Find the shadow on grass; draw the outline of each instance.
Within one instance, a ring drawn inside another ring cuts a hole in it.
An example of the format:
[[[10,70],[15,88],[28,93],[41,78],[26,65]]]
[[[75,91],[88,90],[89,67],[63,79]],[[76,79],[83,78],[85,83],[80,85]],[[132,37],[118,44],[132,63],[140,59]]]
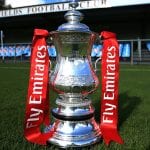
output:
[[[150,150],[150,144],[146,149],[146,150]]]
[[[124,92],[126,93],[121,93],[119,96],[119,127],[121,127],[121,126],[127,119],[137,107],[141,102],[141,98],[136,96],[130,96],[129,97],[128,92]]]
[[[118,120],[119,124],[119,127],[121,127],[121,126],[127,119],[132,113],[141,102],[141,98],[136,96],[130,96],[129,97],[128,92],[124,92],[126,93],[121,93],[119,96],[119,121]],[[100,111],[100,106],[101,108],[100,104],[101,105],[99,100],[95,100],[97,101],[94,101],[93,105],[95,106],[95,118],[99,123],[100,121],[100,115],[99,117]]]

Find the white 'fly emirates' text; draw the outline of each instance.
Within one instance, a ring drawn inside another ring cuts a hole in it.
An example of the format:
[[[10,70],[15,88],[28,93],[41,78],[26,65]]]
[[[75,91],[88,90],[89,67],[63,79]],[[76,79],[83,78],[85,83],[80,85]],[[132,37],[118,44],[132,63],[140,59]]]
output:
[[[32,70],[34,70],[33,75],[30,80],[32,80],[32,91],[30,96],[29,97],[29,105],[32,104],[36,105],[40,105],[42,102],[42,96],[44,85],[43,87],[44,82],[44,78],[45,62],[45,58],[47,53],[46,52],[46,46],[42,45],[40,46],[38,46],[37,49],[36,57],[34,61],[35,61],[35,66],[34,64],[35,68]],[[35,122],[40,120],[40,114],[44,111],[38,108],[33,108],[31,107],[30,111],[31,113],[28,119],[27,118],[26,128],[29,128],[37,126]],[[32,67],[32,64],[31,65]]]
[[[104,102],[106,99],[107,101],[107,103],[105,103],[105,109],[103,113],[102,119],[103,123],[109,123],[109,124],[113,123],[112,117],[110,117],[114,115],[114,109],[116,109],[116,106],[111,103],[115,98],[115,81],[116,73],[115,75],[116,71],[116,47],[114,46],[110,46],[112,47],[108,47],[107,51],[107,55],[106,64],[107,62],[106,69],[106,73],[104,77],[105,81],[106,79],[105,91],[103,97]],[[110,104],[109,102],[110,100]]]

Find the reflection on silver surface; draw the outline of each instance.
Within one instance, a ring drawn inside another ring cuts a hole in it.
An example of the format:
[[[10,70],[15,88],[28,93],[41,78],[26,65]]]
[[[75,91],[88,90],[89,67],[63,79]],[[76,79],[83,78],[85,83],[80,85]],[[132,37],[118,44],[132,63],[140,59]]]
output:
[[[54,112],[60,115],[71,116],[84,116],[89,114],[94,113],[94,109],[91,105],[81,106],[80,104],[80,108],[78,105],[78,108],[75,104],[74,107],[66,106],[64,106],[60,105],[59,108],[57,108],[53,109]]]
[[[66,93],[89,93],[95,89],[98,85],[98,79],[95,74],[93,77],[94,72],[92,72],[89,62],[89,60],[85,58],[76,58],[72,59],[61,57],[59,64],[57,64],[57,66],[54,71],[54,72],[51,76],[51,82],[55,89]]]
[[[98,142],[100,142],[101,138],[99,134],[99,128],[93,118],[90,119],[85,121],[77,121],[79,122],[73,121],[63,121],[61,120],[58,124],[56,131],[54,134],[53,138],[48,141],[51,143],[60,146],[64,148],[73,147],[81,147],[90,145],[94,144]]]

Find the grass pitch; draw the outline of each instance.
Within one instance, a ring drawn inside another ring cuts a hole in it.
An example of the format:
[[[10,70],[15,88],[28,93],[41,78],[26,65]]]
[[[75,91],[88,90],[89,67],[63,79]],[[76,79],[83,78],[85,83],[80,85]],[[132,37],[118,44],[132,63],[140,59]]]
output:
[[[121,135],[124,140],[124,145],[120,145],[113,142],[108,147],[103,143],[92,149],[99,150],[103,150],[107,149],[114,150],[150,150],[150,65],[132,65],[134,66],[126,65],[121,65],[120,70],[119,110],[119,130]],[[27,91],[29,72],[29,64],[21,63],[19,64],[0,64],[0,150],[53,150],[58,148],[50,147],[45,147],[32,144],[26,141],[23,136],[23,127],[25,107]],[[92,96],[93,101],[96,111],[96,119],[98,120],[99,109],[100,101],[100,90],[98,89]],[[56,94],[51,92],[51,104],[54,106]]]

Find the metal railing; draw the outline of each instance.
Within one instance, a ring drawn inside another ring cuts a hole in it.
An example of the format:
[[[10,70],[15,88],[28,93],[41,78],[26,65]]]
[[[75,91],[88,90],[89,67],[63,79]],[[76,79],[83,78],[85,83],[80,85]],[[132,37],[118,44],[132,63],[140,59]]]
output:
[[[131,64],[142,63],[146,63],[150,64],[150,39],[143,39],[137,38],[139,39],[130,39],[118,40],[119,44],[120,52],[123,54],[120,54],[120,58],[121,62],[129,63]],[[29,59],[29,55],[27,58],[27,56],[22,49],[22,53],[19,55],[17,55],[17,47],[22,47],[22,48],[27,46],[30,45],[30,50],[31,48],[31,43],[5,43],[0,45],[0,60],[7,61],[13,60],[13,62],[20,61],[30,60]],[[4,56],[3,57],[1,52],[5,50],[6,47],[14,47],[15,55],[11,56],[7,56],[7,55]],[[123,45],[121,51],[121,46],[120,48],[121,43]],[[126,46],[128,47],[125,47]],[[127,54],[124,54],[125,53]]]
[[[123,40],[119,40],[118,39],[119,43],[129,43],[130,45],[130,56],[128,60],[128,62],[129,60],[131,64],[138,63],[150,63],[150,39],[141,39],[137,38],[139,39],[133,39]]]

